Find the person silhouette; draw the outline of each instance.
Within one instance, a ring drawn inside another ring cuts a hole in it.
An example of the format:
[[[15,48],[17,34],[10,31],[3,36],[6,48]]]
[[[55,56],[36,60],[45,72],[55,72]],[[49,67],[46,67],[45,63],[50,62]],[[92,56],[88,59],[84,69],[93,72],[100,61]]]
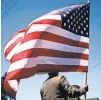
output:
[[[41,90],[40,88],[41,99],[44,100],[68,100],[67,96],[68,97],[69,95],[70,98],[74,98],[85,94],[88,90],[88,86],[86,85],[85,85],[81,88],[77,89],[75,88],[71,85],[69,85],[69,83],[66,78],[67,77],[58,75],[58,72],[51,72],[53,73],[48,73],[49,77],[48,78],[43,84]]]

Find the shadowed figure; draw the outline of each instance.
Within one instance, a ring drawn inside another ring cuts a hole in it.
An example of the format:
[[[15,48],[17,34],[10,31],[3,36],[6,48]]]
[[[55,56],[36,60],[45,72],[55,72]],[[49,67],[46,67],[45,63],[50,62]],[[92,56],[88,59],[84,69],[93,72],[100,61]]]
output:
[[[71,85],[70,85],[65,76],[60,76],[59,77],[58,72],[51,72],[53,73],[48,73],[49,76],[48,79],[47,78],[45,82],[44,82],[40,91],[41,97],[42,100],[68,100],[68,97],[73,98],[78,97],[85,94],[88,90],[88,86],[86,85],[85,85],[81,88],[78,89]]]

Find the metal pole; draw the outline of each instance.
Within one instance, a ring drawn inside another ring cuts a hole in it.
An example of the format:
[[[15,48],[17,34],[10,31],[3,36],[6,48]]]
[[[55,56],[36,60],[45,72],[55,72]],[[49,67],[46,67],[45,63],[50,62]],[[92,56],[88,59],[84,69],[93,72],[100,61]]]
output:
[[[87,85],[87,72],[85,73],[84,84]],[[84,100],[86,100],[86,93],[84,96]]]
[[[86,3],[90,3],[90,0],[88,0],[88,2]]]

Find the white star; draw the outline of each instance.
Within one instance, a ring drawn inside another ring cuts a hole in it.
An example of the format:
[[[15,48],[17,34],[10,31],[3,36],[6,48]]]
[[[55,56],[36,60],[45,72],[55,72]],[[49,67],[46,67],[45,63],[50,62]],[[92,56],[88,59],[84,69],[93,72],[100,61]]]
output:
[[[78,17],[80,16],[76,16],[76,20]]]
[[[64,26],[66,26],[66,23],[64,23]]]
[[[69,18],[68,21],[69,22],[70,22]]]
[[[83,34],[83,31],[81,31],[81,34]]]
[[[83,29],[86,31],[86,28]]]
[[[78,29],[80,29],[80,26],[78,26]]]
[[[68,10],[66,13],[69,14]]]
[[[69,28],[70,30],[70,26],[69,24]]]
[[[86,19],[87,20],[88,20],[87,16]]]
[[[83,23],[81,23],[81,26],[83,26]]]
[[[88,25],[85,26],[88,28]]]
[[[85,23],[86,23],[85,19],[84,22]]]
[[[69,8],[69,11],[73,10]]]
[[[73,18],[71,15],[71,20]]]
[[[86,35],[88,35],[88,32],[86,32]]]
[[[73,16],[75,16],[75,13],[73,13]]]
[[[83,12],[81,9],[81,14]]]
[[[73,22],[71,22],[71,25],[73,25]]]
[[[66,14],[65,14],[62,16],[66,17]]]
[[[81,18],[79,18],[79,21],[81,21]]]
[[[83,18],[83,15],[80,17]]]
[[[86,16],[86,13],[83,14]]]
[[[77,28],[76,31],[77,32],[78,32]]]

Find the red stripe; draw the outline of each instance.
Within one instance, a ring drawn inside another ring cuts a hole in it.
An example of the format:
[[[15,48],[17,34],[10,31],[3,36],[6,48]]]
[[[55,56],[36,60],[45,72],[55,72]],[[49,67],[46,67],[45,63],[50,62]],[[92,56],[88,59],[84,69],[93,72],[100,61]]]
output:
[[[37,72],[87,72],[88,70],[88,66],[83,66],[69,65],[56,65],[44,64],[40,64],[39,66],[38,64],[36,68]]]
[[[14,34],[22,33],[26,31],[26,29],[22,29],[24,30],[21,30]]]
[[[20,37],[8,47],[5,52],[5,56],[7,56],[11,51],[18,43],[22,41],[22,39],[24,38]]]
[[[62,22],[59,20],[49,19],[45,19],[43,20],[36,21],[32,24],[47,24],[56,26],[61,27]]]
[[[30,77],[36,74],[36,67],[33,67],[29,68],[24,68],[18,69],[14,71],[8,72],[7,78],[8,77],[7,79],[10,80],[17,79],[21,79]]]
[[[41,39],[50,41],[55,42],[56,42],[69,45],[79,47],[89,48],[89,44],[84,42],[77,41],[67,38],[54,34],[47,32],[43,31],[43,32],[36,31],[38,32],[32,32],[34,33],[27,34],[22,42],[24,43],[31,40],[36,39]]]
[[[32,48],[34,49],[29,49],[19,53],[14,56],[13,57],[11,63],[12,61],[12,63],[25,58],[29,58],[41,56],[46,56],[55,57],[68,58],[74,58],[88,60],[88,55],[79,53],[66,52],[62,51],[54,50],[50,49],[38,48]]]
[[[19,83],[19,81],[20,79],[27,78],[35,74],[36,74],[36,70],[35,67],[31,67],[33,68],[24,68],[10,72],[7,74],[4,84],[4,88],[8,95],[14,99],[15,99],[16,95],[16,91],[14,91],[11,87],[8,82],[10,80],[11,80],[15,79],[13,80],[17,79]],[[25,75],[25,73],[26,73],[26,74]]]
[[[25,34],[21,32],[23,32],[27,31],[24,29],[22,30],[21,30],[15,33],[8,41],[5,45],[6,46],[10,40],[16,36],[16,35],[21,34]]]
[[[16,96],[16,91],[13,90],[10,86],[8,82],[10,80],[11,80],[15,79],[13,80],[17,79],[19,83],[19,81],[20,79],[27,78],[35,74],[36,74],[36,70],[35,67],[31,67],[33,68],[24,68],[10,72],[7,74],[4,84],[5,92],[6,90],[7,94],[13,98],[17,97]],[[26,73],[26,74],[25,75],[25,73]]]
[[[33,75],[34,75],[38,72],[49,72],[53,71],[64,72],[78,72],[76,71],[80,72],[84,72],[88,70],[88,66],[84,66],[72,65],[55,65],[51,64],[53,65],[49,64],[39,64],[35,67],[27,68],[23,68],[15,70],[16,71],[9,72],[7,76],[8,76],[7,80],[20,79],[27,78]]]
[[[58,20],[50,19],[41,19],[38,21],[33,21],[26,29],[26,34],[30,28],[33,24],[47,24],[52,25],[61,26],[62,22]],[[58,11],[57,13],[52,14],[51,12],[51,14],[54,15],[59,15]],[[47,14],[47,15],[51,15],[49,14]],[[45,20],[46,20],[46,21],[45,22]],[[52,21],[52,22],[51,23],[51,21]]]
[[[11,87],[8,82],[10,80],[5,79],[4,84],[4,88],[7,94],[8,95],[14,99],[15,99],[16,95],[16,91],[14,91]]]

